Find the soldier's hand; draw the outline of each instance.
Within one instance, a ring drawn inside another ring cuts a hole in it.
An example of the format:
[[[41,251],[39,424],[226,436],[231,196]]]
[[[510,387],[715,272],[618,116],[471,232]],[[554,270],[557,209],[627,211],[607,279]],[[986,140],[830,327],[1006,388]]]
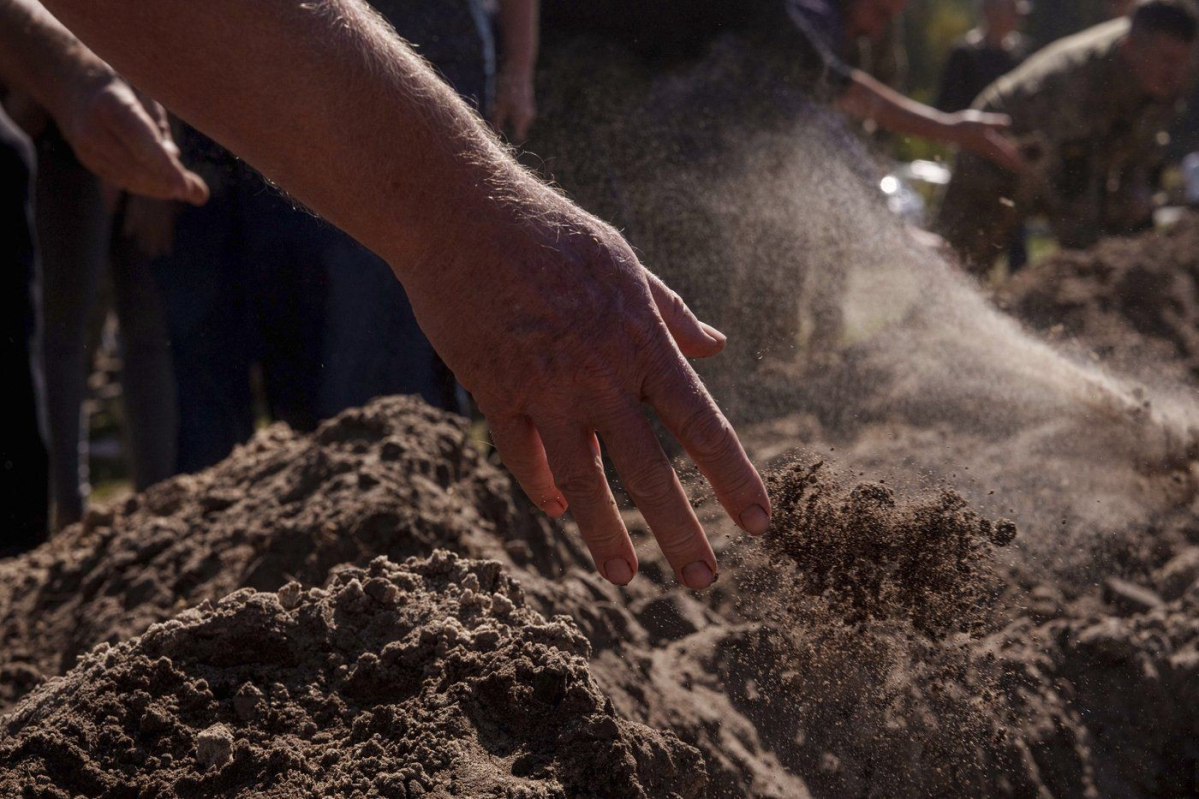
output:
[[[1016,144],[1005,134],[1010,125],[1010,118],[1002,114],[986,113],[971,109],[953,114],[951,124],[954,143],[963,148],[974,152],[1017,174],[1023,173],[1027,168],[1027,163]]]
[[[208,199],[208,188],[201,178],[184,167],[179,159],[179,151],[170,134],[166,113],[157,103],[141,95],[117,75],[110,72],[78,77],[65,94],[61,107],[51,109],[62,133],[82,163],[99,176],[133,193],[157,198],[181,200],[200,205]]]

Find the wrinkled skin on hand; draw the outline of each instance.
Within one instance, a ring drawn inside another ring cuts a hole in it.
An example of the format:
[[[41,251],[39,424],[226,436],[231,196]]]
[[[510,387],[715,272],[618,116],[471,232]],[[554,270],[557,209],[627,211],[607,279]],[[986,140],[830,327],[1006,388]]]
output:
[[[208,200],[208,188],[202,179],[181,164],[178,149],[171,137],[166,113],[159,104],[139,94],[122,79],[111,73],[80,79],[72,89],[68,106],[55,114],[60,129],[82,163],[99,176],[133,193],[155,198],[180,200],[199,205]]]
[[[643,267],[619,233],[539,185],[522,201],[491,204],[499,219],[482,211],[437,258],[438,265],[403,275],[423,330],[486,415],[501,457],[532,501],[554,517],[570,508],[600,572],[613,583],[626,584],[637,571],[637,557],[604,475],[600,440],[677,576],[687,586],[701,590],[713,581],[718,570],[713,552],[672,467],[652,431],[641,404],[650,404],[707,478],[727,512],[744,530],[757,535],[769,525],[769,501],[763,484],[730,426],[685,358],[715,356],[724,345],[724,335],[697,320],[679,297]]]
[[[1017,174],[1025,172],[1028,166],[1016,143],[1005,134],[1010,125],[1010,118],[1002,114],[986,113],[970,109],[953,114],[953,141],[963,148],[974,152]]]

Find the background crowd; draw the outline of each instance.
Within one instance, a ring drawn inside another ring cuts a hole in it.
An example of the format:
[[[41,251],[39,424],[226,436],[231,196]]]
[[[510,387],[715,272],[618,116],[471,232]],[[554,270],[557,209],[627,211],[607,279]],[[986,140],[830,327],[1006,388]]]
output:
[[[388,394],[417,394],[436,407],[468,415],[468,399],[426,339],[390,267],[347,235],[296,205],[222,147],[176,119],[169,124],[181,160],[208,188],[202,202],[153,199],[121,191],[86,168],[60,121],[9,80],[3,106],[36,150],[34,219],[40,255],[35,295],[20,280],[11,292],[36,298],[38,338],[32,321],[14,325],[8,342],[32,341],[38,426],[5,433],[7,496],[24,498],[5,507],[8,553],[33,546],[52,529],[82,519],[88,498],[88,386],[105,319],[116,319],[126,454],[133,485],[139,490],[175,474],[200,470],[222,459],[264,420],[281,420],[304,431],[342,410]],[[1100,235],[1136,232],[1151,224],[1155,198],[1179,139],[1189,139],[1183,100],[1191,85],[1195,17],[1185,2],[1154,0],[1148,13],[1127,2],[1088,2],[1032,7],[1023,0],[894,0],[794,0],[784,5],[800,33],[803,70],[816,98],[854,119],[901,135],[885,140],[896,157],[960,152],[937,228],[980,275],[1002,254],[1011,270],[1027,262],[1026,217],[1047,216],[1056,235],[1067,246],[1086,246]],[[539,0],[371,0],[378,10],[482,116],[519,144],[536,120],[534,81],[539,46]],[[1090,102],[1089,86],[1102,86],[1103,103]],[[8,170],[0,180],[22,181],[20,170]],[[913,145],[911,135],[942,149]]]

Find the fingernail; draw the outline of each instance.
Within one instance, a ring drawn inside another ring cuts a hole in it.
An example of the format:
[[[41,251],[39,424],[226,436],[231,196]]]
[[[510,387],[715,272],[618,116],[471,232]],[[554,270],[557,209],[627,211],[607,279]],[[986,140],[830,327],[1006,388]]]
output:
[[[629,583],[633,577],[633,571],[631,566],[626,560],[619,558],[615,558],[607,561],[604,565],[604,572],[607,579],[614,584],[623,586]]]
[[[770,521],[769,516],[765,510],[759,505],[754,505],[742,512],[739,517],[739,521],[740,525],[744,530],[752,535],[758,535],[764,533],[769,527]]]
[[[561,501],[554,499],[544,503],[543,508],[546,513],[555,519],[560,516],[565,512],[566,508]]]
[[[701,320],[700,325],[704,332],[718,344],[723,347],[727,341],[727,336],[717,329]]]
[[[715,580],[714,575],[707,563],[700,561],[686,566],[682,571],[682,581],[689,588],[696,590],[700,590],[709,586]]]

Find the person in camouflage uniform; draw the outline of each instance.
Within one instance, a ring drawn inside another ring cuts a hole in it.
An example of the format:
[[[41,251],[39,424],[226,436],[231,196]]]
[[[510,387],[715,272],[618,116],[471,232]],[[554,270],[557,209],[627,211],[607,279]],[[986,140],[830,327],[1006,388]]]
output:
[[[1062,247],[1087,248],[1102,236],[1136,231],[1152,219],[1151,179],[1161,159],[1167,128],[1178,112],[1180,96],[1187,84],[1197,26],[1195,10],[1187,0],[1148,0],[1130,17],[1107,22],[1049,46],[982,92],[973,107],[1008,115],[1028,163],[1018,174],[968,152],[960,153],[939,214],[937,230],[960,254],[968,268],[985,274],[1022,219],[1034,214],[1046,215]]]

